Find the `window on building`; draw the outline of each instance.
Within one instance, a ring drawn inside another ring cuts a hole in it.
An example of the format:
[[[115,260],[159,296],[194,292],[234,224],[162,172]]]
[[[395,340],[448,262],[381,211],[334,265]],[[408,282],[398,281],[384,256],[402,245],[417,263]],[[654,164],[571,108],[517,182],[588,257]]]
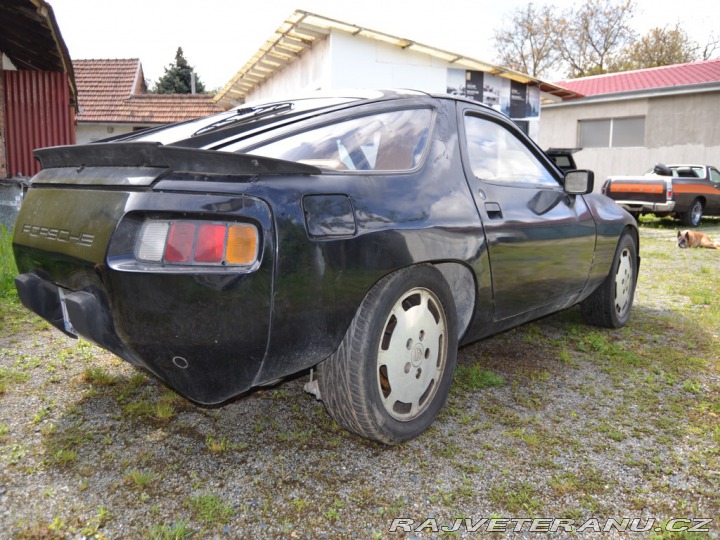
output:
[[[617,118],[579,121],[579,146],[584,148],[599,147],[631,147],[644,146],[644,137],[645,117],[627,117],[625,118]]]

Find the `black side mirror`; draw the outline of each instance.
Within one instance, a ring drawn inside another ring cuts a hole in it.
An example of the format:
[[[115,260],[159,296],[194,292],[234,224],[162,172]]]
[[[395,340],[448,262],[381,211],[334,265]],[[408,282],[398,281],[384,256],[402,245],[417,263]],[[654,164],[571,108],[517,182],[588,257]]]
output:
[[[584,195],[592,192],[594,188],[594,175],[593,171],[587,170],[572,170],[565,173],[564,182],[564,188],[566,193],[573,195]]]

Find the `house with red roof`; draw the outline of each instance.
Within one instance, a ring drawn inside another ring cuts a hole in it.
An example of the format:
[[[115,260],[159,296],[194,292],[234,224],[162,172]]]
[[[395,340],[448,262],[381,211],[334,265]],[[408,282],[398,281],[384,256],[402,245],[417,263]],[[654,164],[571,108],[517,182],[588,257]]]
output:
[[[81,144],[99,140],[150,127],[168,123],[179,122],[213,114],[223,110],[213,102],[211,95],[201,94],[148,94],[140,59],[87,59],[73,61],[79,108],[77,116],[77,142]]]
[[[554,83],[583,97],[541,105],[542,126],[539,139],[542,147],[583,148],[574,155],[578,167],[595,170],[597,191],[608,175],[640,174],[658,163],[694,163],[720,165],[720,59],[595,76]]]

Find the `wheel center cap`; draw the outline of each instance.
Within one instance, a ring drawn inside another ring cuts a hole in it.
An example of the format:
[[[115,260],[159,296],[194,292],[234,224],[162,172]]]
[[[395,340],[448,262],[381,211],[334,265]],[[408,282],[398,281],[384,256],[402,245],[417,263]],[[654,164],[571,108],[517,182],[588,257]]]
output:
[[[424,357],[424,347],[420,344],[416,344],[413,348],[411,352],[411,359],[413,366],[417,367],[421,364]]]

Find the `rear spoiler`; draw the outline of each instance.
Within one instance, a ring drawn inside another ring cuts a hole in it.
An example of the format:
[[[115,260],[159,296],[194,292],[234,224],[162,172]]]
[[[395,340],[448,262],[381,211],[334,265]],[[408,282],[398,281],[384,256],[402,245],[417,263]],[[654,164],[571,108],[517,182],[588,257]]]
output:
[[[88,167],[148,167],[169,169],[178,172],[184,172],[225,175],[316,175],[322,173],[321,169],[310,165],[267,157],[191,148],[164,146],[156,142],[126,142],[122,143],[101,143],[50,147],[35,150],[34,154],[44,169],[67,167],[83,168]]]

